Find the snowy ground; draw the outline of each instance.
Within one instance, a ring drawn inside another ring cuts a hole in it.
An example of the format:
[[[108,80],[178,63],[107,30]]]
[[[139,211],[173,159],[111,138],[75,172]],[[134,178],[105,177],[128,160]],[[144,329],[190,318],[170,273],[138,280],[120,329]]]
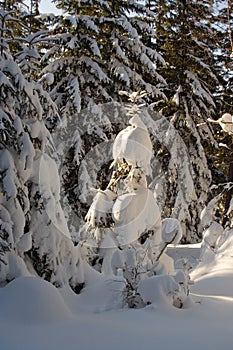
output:
[[[75,349],[88,350],[92,349],[99,350],[109,349],[114,350],[122,349],[133,350],[141,349],[204,350],[232,350],[233,312],[233,258],[231,249],[216,258],[210,254],[192,271],[192,278],[195,282],[191,289],[190,301],[185,309],[177,309],[167,304],[152,305],[140,310],[118,309],[117,294],[114,298],[114,283],[110,283],[107,279],[101,281],[91,273],[89,277],[91,287],[87,287],[78,297],[66,288],[60,292],[50,284],[35,278],[19,278],[0,290],[0,350],[54,350]],[[176,257],[187,256],[194,261],[199,256],[199,245],[186,247],[170,248],[168,253]],[[113,307],[117,308],[114,310],[107,310]]]

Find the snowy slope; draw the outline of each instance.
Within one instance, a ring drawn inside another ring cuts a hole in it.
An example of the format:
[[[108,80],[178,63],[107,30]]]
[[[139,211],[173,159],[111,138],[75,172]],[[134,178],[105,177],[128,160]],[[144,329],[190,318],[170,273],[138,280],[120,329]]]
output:
[[[95,350],[142,349],[177,350],[185,349],[194,350],[198,349],[225,350],[232,349],[233,293],[233,272],[231,240],[229,241],[223,256],[214,257],[209,254],[194,270],[191,275],[195,282],[192,288],[189,303],[184,309],[178,309],[166,304],[150,305],[146,308],[137,310],[121,309],[117,301],[117,295],[120,295],[123,285],[120,277],[114,282],[89,271],[87,287],[79,296],[65,288],[60,292],[48,282],[31,277],[19,278],[0,290],[0,350],[54,350],[75,349],[90,350],[94,345]],[[186,248],[181,247],[181,256],[189,254],[197,255],[198,246]],[[178,248],[174,248],[173,254],[179,255]],[[115,293],[113,298],[113,289]]]

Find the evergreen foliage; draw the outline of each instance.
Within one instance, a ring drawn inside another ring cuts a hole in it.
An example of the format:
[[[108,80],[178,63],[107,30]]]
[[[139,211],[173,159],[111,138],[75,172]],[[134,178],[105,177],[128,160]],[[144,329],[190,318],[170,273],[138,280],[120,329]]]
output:
[[[184,235],[184,241],[198,240],[201,234],[198,227],[200,212],[206,202],[208,189],[211,183],[211,175],[206,154],[214,152],[210,145],[216,146],[211,125],[206,122],[209,117],[213,117],[216,112],[216,99],[214,95],[219,85],[218,72],[214,69],[215,31],[212,20],[213,1],[198,1],[194,3],[190,1],[151,1],[147,3],[157,14],[155,24],[157,37],[155,45],[161,50],[167,65],[158,69],[168,83],[163,90],[170,101],[164,105],[162,112],[178,132],[189,151],[189,164],[194,187],[194,193],[192,198],[180,199],[179,192],[174,184],[177,180],[178,168],[171,154],[169,162],[173,164],[173,168],[168,169],[167,174],[171,181],[167,181],[167,190],[170,195],[165,205],[166,211],[169,207],[173,213],[177,214],[177,205],[180,201],[187,204],[183,218],[179,215],[181,220],[186,222],[187,231]],[[169,161],[164,157],[165,164]]]
[[[59,180],[56,164],[48,154],[52,146],[51,136],[45,124],[45,118],[51,120],[57,117],[57,108],[47,92],[43,89],[41,84],[34,81],[32,76],[24,75],[19,66],[12,56],[8,44],[9,39],[2,34],[7,30],[8,21],[15,21],[11,12],[1,10],[1,54],[0,58],[1,74],[1,99],[0,103],[1,129],[0,165],[1,179],[1,220],[1,243],[0,282],[5,283],[21,275],[38,275],[58,285],[69,283],[74,289],[79,282],[83,283],[79,268],[80,262],[80,257],[71,240],[59,202],[60,191],[59,186]],[[35,54],[32,49],[24,59],[30,61],[29,53]],[[52,180],[48,175],[50,170],[53,175]]]
[[[181,281],[175,272],[172,260],[166,253],[166,248],[169,243],[178,243],[181,237],[181,229],[178,220],[169,219],[163,220],[163,228],[159,208],[152,190],[147,187],[147,177],[151,172],[152,145],[148,131],[142,120],[144,111],[138,108],[137,101],[145,94],[145,90],[141,93],[137,92],[130,94],[122,90],[121,94],[127,95],[132,104],[128,107],[129,125],[118,134],[113,145],[113,162],[114,170],[108,185],[105,191],[98,189],[86,216],[87,223],[82,231],[83,244],[91,248],[91,255],[89,259],[93,263],[93,246],[97,256],[101,257],[98,268],[106,275],[123,275],[125,282],[125,301],[129,307],[142,307],[145,301],[143,295],[145,281],[156,276],[152,283],[167,287],[171,282],[173,286],[170,291],[173,306],[182,307],[188,292],[189,278],[181,271]]]
[[[207,0],[189,1],[163,0],[133,1],[83,0],[77,1],[55,0],[55,4],[62,10],[62,14],[39,14],[39,0],[31,0],[27,5],[22,1],[0,1],[0,161],[0,208],[0,282],[4,283],[20,275],[32,274],[41,276],[59,286],[69,283],[75,291],[81,290],[84,280],[79,246],[74,247],[70,235],[77,245],[80,238],[78,234],[92,201],[90,186],[99,188],[98,195],[109,190],[119,196],[130,195],[127,185],[134,186],[145,174],[151,176],[148,191],[155,191],[163,217],[172,217],[180,221],[183,232],[183,243],[200,240],[204,226],[208,225],[208,219],[200,221],[201,211],[219,203],[224,217],[218,211],[214,218],[226,226],[230,224],[230,218],[233,176],[232,147],[232,133],[221,127],[222,113],[232,113],[232,5],[230,1],[215,1]],[[142,121],[152,142],[151,150],[156,156],[148,169],[138,157],[138,162],[144,173],[140,172],[132,160],[125,161],[126,155],[118,157],[113,175],[109,167],[114,157],[109,146],[129,121],[124,104],[128,97],[146,105]],[[158,273],[157,259],[163,251],[163,247],[152,249],[154,234],[148,227],[138,242],[123,251],[116,260],[126,266],[125,258],[130,254],[136,265],[123,272],[127,285],[127,294],[132,293],[129,303],[136,304],[135,294],[141,275],[150,271],[144,257],[152,253],[151,265],[155,264]],[[97,249],[90,257],[91,263],[105,269],[104,253]],[[101,238],[103,228],[112,228],[114,219],[108,214],[94,235]],[[207,200],[217,197],[206,206]]]
[[[145,7],[138,2],[128,2],[86,1],[72,2],[56,1],[57,6],[64,11],[62,15],[53,17],[44,15],[43,18],[55,24],[51,28],[53,46],[47,50],[43,59],[47,64],[43,70],[41,80],[61,112],[62,123],[56,131],[59,142],[64,144],[59,146],[60,161],[63,166],[61,170],[68,199],[64,199],[71,204],[72,208],[81,220],[85,216],[88,204],[81,199],[86,195],[79,191],[80,186],[77,179],[79,173],[79,183],[87,173],[85,161],[81,162],[89,151],[99,143],[110,139],[118,133],[125,120],[116,120],[114,111],[109,117],[109,111],[103,114],[103,110],[99,105],[105,103],[115,104],[119,99],[118,91],[127,87],[128,92],[133,90],[136,86],[149,91],[150,100],[166,98],[158,86],[166,84],[164,80],[157,72],[157,66],[165,63],[157,52],[146,45],[145,38],[155,35],[143,13]],[[71,136],[73,141],[65,156],[62,152],[68,149],[67,139],[71,141]],[[70,135],[75,126],[76,130],[74,138]],[[145,15],[153,13],[146,10]],[[100,170],[93,164],[93,169]],[[47,76],[51,77],[48,83]]]

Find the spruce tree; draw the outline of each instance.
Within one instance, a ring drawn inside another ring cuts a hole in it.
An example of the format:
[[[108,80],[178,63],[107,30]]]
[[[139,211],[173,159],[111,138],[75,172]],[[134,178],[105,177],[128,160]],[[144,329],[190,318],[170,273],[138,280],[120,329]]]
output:
[[[232,96],[232,52],[233,48],[232,33],[232,28],[233,8],[231,2],[218,0],[215,3],[213,20],[214,18],[214,26],[216,30],[215,34],[217,43],[217,48],[214,53],[214,68],[218,71],[219,77],[219,85],[216,90],[217,110],[215,121],[211,120],[215,133],[215,138],[218,143],[218,147],[216,151],[213,155],[209,155],[209,157],[213,179],[214,186],[211,195],[220,198],[216,218],[224,227],[230,225],[231,219],[228,214],[232,195],[232,190],[230,185],[233,180],[232,144],[231,127],[232,120],[231,115],[233,113]],[[226,118],[226,124],[224,121]]]
[[[146,37],[152,37],[154,34],[144,15],[153,16],[151,12],[138,2],[104,1],[55,1],[56,5],[64,11],[61,16],[47,17],[48,21],[54,21],[53,31],[51,31],[51,39],[55,45],[45,53],[44,60],[47,64],[42,73],[42,79],[50,92],[50,96],[57,105],[61,113],[62,121],[61,127],[56,130],[60,154],[61,170],[64,182],[64,187],[73,210],[82,220],[85,215],[88,206],[84,194],[86,186],[80,186],[88,170],[84,159],[87,153],[98,144],[114,137],[125,122],[117,117],[119,107],[115,104],[120,100],[118,91],[127,87],[129,91],[139,88],[146,89],[150,94],[144,97],[149,101],[156,101],[166,97],[158,86],[166,84],[164,80],[157,72],[157,66],[164,63],[163,59],[157,52],[146,45]],[[100,105],[111,103],[114,111],[112,114],[107,106],[105,115]],[[97,164],[93,164],[93,171],[98,172],[98,182],[101,176]],[[46,78],[49,74],[52,78],[51,82],[46,85]],[[65,156],[62,155],[65,148]]]
[[[228,119],[231,123],[233,122],[232,118],[233,110],[232,96],[233,82],[233,5],[231,1],[227,0],[221,10],[219,15],[222,26],[223,33],[220,33],[221,39],[221,56],[218,57],[218,65],[221,65],[221,74],[223,78],[223,84],[222,109],[224,113],[228,112]],[[233,145],[232,130],[227,133],[231,135],[227,137],[223,131],[223,133],[226,138],[226,143],[228,146],[228,151],[230,148],[230,157],[227,151],[227,156],[224,157],[228,165],[226,175],[227,173],[227,180],[230,185],[233,181]],[[229,217],[229,211],[231,204],[233,192],[232,186],[231,185],[226,194],[224,206],[223,226],[227,225],[231,226],[231,220]]]
[[[214,69],[214,52],[216,48],[215,37],[215,29],[212,25],[213,7],[213,1],[172,1],[158,1],[148,2],[148,6],[156,10],[157,16],[155,23],[157,33],[156,46],[162,51],[166,64],[159,70],[168,83],[163,90],[170,102],[163,106],[162,113],[177,131],[183,140],[189,152],[189,168],[194,185],[193,194],[189,199],[185,194],[186,189],[179,185],[179,168],[171,151],[169,156],[164,157],[164,162],[169,162],[167,174],[167,188],[168,194],[165,207],[171,209],[170,213],[185,223],[187,230],[184,236],[184,241],[193,241],[198,240],[201,233],[199,227],[199,220],[200,212],[206,203],[208,189],[211,183],[211,174],[206,153],[214,152],[209,145],[216,145],[211,124],[207,123],[207,119],[214,116],[216,112],[216,99],[214,94],[219,85],[217,70]],[[159,152],[164,153],[163,149]]]
[[[171,303],[181,308],[188,292],[180,287],[188,288],[188,276],[183,272],[175,273],[172,259],[165,253],[167,245],[171,243],[177,243],[182,236],[178,220],[166,219],[162,222],[159,208],[153,191],[147,187],[147,178],[151,171],[151,159],[153,155],[153,149],[148,130],[144,122],[146,114],[144,109],[138,108],[137,102],[145,93],[134,92],[132,94],[122,91],[130,100],[130,106],[128,106],[127,119],[129,118],[128,126],[122,130],[116,137],[113,144],[113,162],[110,168],[114,168],[106,190],[96,189],[96,194],[86,216],[87,223],[82,230],[83,245],[89,247],[89,261],[93,266],[93,259],[96,264],[96,255],[100,257],[95,267],[101,269],[102,274],[122,276],[125,281],[125,301],[129,307],[139,307],[152,300],[145,300],[144,291],[144,284],[146,280],[152,278],[153,289],[160,285],[161,289],[173,286],[170,290]]]
[[[1,128],[0,161],[1,189],[0,204],[1,208],[0,227],[1,232],[0,237],[0,280],[3,284],[21,275],[31,275],[40,276],[58,285],[69,284],[75,289],[79,283],[83,282],[80,257],[77,249],[73,246],[62,210],[60,206],[59,179],[56,165],[51,156],[52,141],[51,136],[45,124],[46,117],[50,120],[56,118],[58,114],[56,106],[41,85],[33,80],[33,76],[25,76],[12,55],[8,44],[9,40],[4,34],[8,29],[8,22],[17,21],[17,15],[1,9],[0,13],[1,23],[1,52],[0,56],[1,76],[1,94],[2,98],[0,102]],[[49,170],[53,174],[53,178],[49,178]]]

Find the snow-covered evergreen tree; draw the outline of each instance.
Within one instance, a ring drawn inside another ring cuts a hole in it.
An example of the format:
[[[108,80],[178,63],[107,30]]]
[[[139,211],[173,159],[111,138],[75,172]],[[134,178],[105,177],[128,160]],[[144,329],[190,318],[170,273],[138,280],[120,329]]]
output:
[[[223,113],[227,111],[231,113],[233,108],[232,101],[232,97],[233,65],[233,5],[231,1],[227,0],[217,0],[216,3],[214,20],[215,18],[215,24],[217,31],[218,49],[215,54],[216,58],[216,66],[219,71],[221,79],[221,89],[219,89],[218,93],[221,97],[221,103],[219,107],[221,113]]]
[[[215,25],[217,32],[218,47],[215,53],[215,65],[219,73],[221,84],[216,92],[219,99],[218,112],[214,126],[216,131],[215,133],[215,137],[219,145],[218,151],[212,159],[212,163],[214,184],[218,185],[212,193],[212,196],[221,193],[223,184],[233,182],[233,157],[232,134],[232,118],[233,108],[232,97],[233,65],[233,6],[231,1],[223,0],[224,1],[218,0],[215,5]],[[233,192],[230,186],[227,192],[226,190],[226,196],[222,196],[222,202],[221,207],[225,209],[220,211],[218,220],[225,226],[230,224],[228,213]]]
[[[146,46],[144,37],[154,35],[145,17],[139,16],[145,9],[145,14],[150,14],[143,5],[136,2],[81,1],[77,2],[56,1],[57,6],[63,10],[63,14],[59,16],[42,15],[42,18],[50,24],[51,39],[53,46],[47,50],[43,59],[46,65],[42,73],[42,82],[50,92],[51,97],[61,111],[62,122],[56,131],[58,140],[62,176],[67,197],[65,201],[70,203],[72,209],[81,219],[86,215],[87,205],[82,200],[85,196],[85,185],[80,193],[80,186],[87,173],[84,159],[90,150],[100,143],[114,137],[125,124],[124,119],[117,118],[119,107],[113,107],[114,113],[104,112],[103,103],[112,103],[112,107],[119,99],[118,90],[127,87],[130,92],[136,86],[149,90],[152,101],[165,97],[158,86],[166,82],[157,72],[157,66],[164,63],[162,57],[155,51]],[[93,163],[93,169],[100,170]],[[67,149],[70,142],[70,150]]]
[[[170,215],[178,215],[186,225],[186,232],[183,239],[190,242],[198,240],[202,233],[198,229],[200,213],[206,202],[208,189],[211,183],[211,174],[206,153],[213,154],[213,146],[217,146],[213,133],[212,126],[205,121],[216,113],[216,98],[214,94],[219,85],[218,72],[214,68],[214,51],[216,44],[214,40],[216,31],[211,22],[213,15],[213,1],[196,1],[194,5],[192,1],[177,2],[172,0],[148,2],[148,6],[156,12],[157,16],[155,23],[157,34],[155,45],[162,51],[166,64],[159,70],[168,83],[163,90],[167,95],[169,102],[163,106],[162,113],[179,134],[189,152],[189,164],[193,186],[193,196],[188,199],[181,196],[178,186],[179,167],[173,155],[180,151],[173,146],[169,156],[163,146],[158,148],[167,170],[167,193],[166,210],[170,207]]]
[[[12,56],[4,33],[7,29],[7,23],[16,19],[11,12],[0,10],[1,22],[1,53],[0,57],[1,77],[1,99],[0,103],[1,131],[0,161],[1,189],[0,201],[1,211],[0,225],[1,231],[1,239],[0,282],[5,283],[21,275],[38,275],[58,285],[69,283],[75,289],[83,280],[80,256],[77,249],[73,246],[59,202],[59,178],[56,165],[48,153],[52,145],[51,135],[45,125],[45,119],[57,118],[57,108],[40,84],[24,76],[19,66]],[[52,178],[48,176],[52,173]]]
[[[173,261],[165,252],[168,243],[177,243],[181,238],[181,231],[179,222],[174,219],[166,219],[162,222],[159,208],[154,193],[147,185],[147,176],[151,174],[151,159],[153,155],[153,148],[147,128],[141,119],[143,111],[139,110],[135,102],[146,93],[130,93],[121,92],[126,94],[134,105],[130,107],[128,113],[129,125],[118,134],[113,145],[113,164],[114,169],[109,184],[105,190],[98,189],[86,217],[87,224],[81,231],[81,238],[83,242],[89,249],[89,260],[93,266],[93,261],[99,256],[100,269],[105,274],[123,275],[126,284],[125,291],[127,304],[131,307],[136,307],[152,301],[147,295],[147,279],[153,278],[150,282],[155,288],[160,288],[164,298],[171,297],[171,301],[175,306],[182,307],[186,295],[179,285],[188,285],[188,276],[183,272],[175,273]]]
[[[164,80],[157,72],[157,66],[165,63],[162,57],[155,51],[146,46],[142,39],[146,36],[150,37],[154,35],[145,17],[136,14],[153,15],[139,1],[129,2],[114,1],[114,3],[107,1],[84,1],[75,2],[56,1],[57,6],[64,11],[63,15],[54,18],[48,17],[47,19],[54,22],[52,34],[54,45],[46,54],[45,59],[52,58],[44,71],[55,73],[54,82],[51,87],[51,95],[58,105],[62,107],[68,113],[74,113],[80,110],[80,102],[82,107],[86,107],[91,103],[95,104],[109,102],[118,99],[118,91],[127,85],[127,89],[140,88],[145,89],[154,97],[165,97],[158,88],[158,84],[165,84]]]
[[[117,1],[55,1],[56,5],[63,10],[63,15],[42,15],[41,20],[49,27],[50,37],[40,66],[44,68],[41,77],[41,82],[57,105],[63,119],[58,130],[59,158],[66,196],[65,201],[71,203],[71,208],[82,220],[87,210],[87,202],[83,199],[87,193],[87,181],[82,179],[89,176],[84,159],[90,150],[98,144],[114,137],[124,125],[124,119],[119,122],[103,113],[102,103],[118,101],[118,90],[127,88],[131,92],[136,86],[145,89],[151,94],[144,96],[146,102],[156,102],[153,107],[157,110],[163,108],[158,122],[160,126],[159,131],[151,121],[149,128],[155,151],[159,153],[166,181],[161,182],[163,195],[166,199],[163,204],[163,216],[172,216],[180,219],[187,230],[184,240],[197,240],[202,233],[198,231],[199,215],[207,199],[207,191],[211,181],[212,157],[205,158],[211,142],[216,144],[212,134],[211,125],[205,122],[215,111],[215,101],[213,94],[219,84],[213,72],[214,63],[213,56],[215,28],[209,26],[212,13],[211,1],[200,1],[193,4],[187,1],[184,5],[171,1],[151,1],[144,3],[136,1],[125,2]],[[45,33],[38,32],[36,36],[28,36],[24,50],[18,55],[23,69],[24,63],[26,69],[34,69],[35,57],[23,60],[31,46],[38,58],[38,50],[34,44],[44,38]],[[186,188],[188,183],[192,183],[188,194]],[[74,127],[76,131],[71,136],[69,131]],[[166,94],[170,102],[164,104]],[[174,137],[180,140],[172,145]],[[69,143],[71,148],[63,155]],[[168,140],[162,133],[169,134]],[[101,174],[96,177],[101,182]],[[77,115],[86,106],[85,111]],[[92,169],[98,169],[95,163]],[[167,79],[167,85],[162,77]],[[161,51],[165,59],[160,56]]]
[[[184,240],[190,241],[199,239],[201,235],[198,227],[200,212],[207,200],[207,194],[211,179],[210,165],[206,156],[206,150],[212,144],[216,145],[212,128],[205,120],[215,113],[215,99],[213,95],[218,85],[218,81],[213,70],[214,64],[213,54],[215,29],[210,26],[212,2],[200,1],[194,5],[190,2],[180,3],[177,8],[176,2],[170,1],[130,2],[86,1],[72,2],[56,1],[57,6],[64,10],[63,16],[43,16],[53,23],[54,46],[46,52],[44,59],[48,63],[43,72],[45,85],[49,76],[49,83],[47,83],[51,96],[61,110],[64,119],[63,130],[71,130],[73,122],[69,125],[69,120],[79,119],[80,123],[73,144],[64,161],[64,172],[65,188],[68,195],[68,200],[78,215],[86,211],[85,203],[80,202],[77,180],[77,176],[80,170],[87,171],[83,161],[80,169],[81,161],[92,147],[110,136],[116,135],[120,129],[108,122],[97,104],[118,101],[117,92],[127,86],[128,91],[133,91],[136,86],[146,90],[151,93],[143,98],[148,102],[156,102],[153,107],[164,115],[160,134],[152,127],[149,132],[155,136],[153,142],[155,151],[159,153],[166,179],[163,190],[165,197],[163,216],[172,216],[180,219],[185,227]],[[83,118],[74,114],[85,106],[90,119],[85,118],[85,131],[83,134]],[[172,145],[171,141],[177,130],[180,136],[179,142]],[[186,187],[189,179],[191,183],[192,195],[187,194]],[[169,142],[163,137],[162,133],[170,132]],[[61,139],[67,140],[69,135],[60,133]],[[179,161],[180,157],[184,157],[186,163]],[[164,94],[168,97],[169,103],[165,102]],[[93,114],[98,117],[91,120]],[[101,124],[107,125],[107,131]],[[169,83],[165,83],[164,76]],[[160,52],[164,55],[162,59]],[[184,180],[188,174],[188,179]]]

